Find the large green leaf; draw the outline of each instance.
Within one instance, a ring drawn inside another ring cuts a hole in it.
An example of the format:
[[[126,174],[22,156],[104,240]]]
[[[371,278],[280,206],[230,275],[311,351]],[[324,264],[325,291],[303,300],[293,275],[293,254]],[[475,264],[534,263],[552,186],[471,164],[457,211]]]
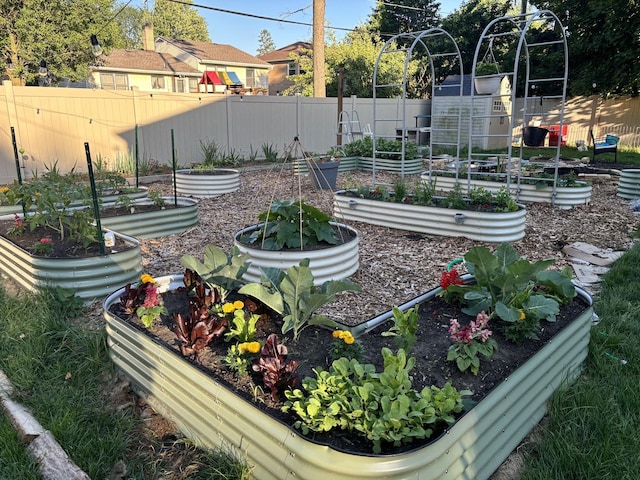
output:
[[[538,319],[546,319],[547,321],[554,322],[559,312],[559,305],[557,301],[551,298],[546,297],[543,295],[533,295],[523,303],[523,308],[527,316],[531,316]]]

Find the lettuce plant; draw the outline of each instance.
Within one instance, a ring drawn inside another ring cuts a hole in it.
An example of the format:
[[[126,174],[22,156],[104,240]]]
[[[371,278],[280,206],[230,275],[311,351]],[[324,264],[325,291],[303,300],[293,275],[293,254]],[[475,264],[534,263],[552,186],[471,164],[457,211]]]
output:
[[[303,380],[301,389],[289,390],[285,392],[287,400],[282,409],[296,414],[301,418],[293,425],[307,435],[308,431],[325,432],[337,428],[365,437],[372,442],[374,453],[379,453],[383,442],[389,442],[396,446],[432,436],[434,425],[454,423],[454,414],[463,411],[462,397],[471,393],[467,391],[458,391],[448,383],[441,389],[434,386],[425,388],[421,391],[413,390],[410,372],[415,364],[415,358],[408,357],[402,348],[394,355],[390,349],[385,348],[381,350],[384,360],[384,370],[378,373],[372,364],[362,364],[354,359],[341,358],[333,362],[329,370],[315,369],[316,377],[308,377]]]

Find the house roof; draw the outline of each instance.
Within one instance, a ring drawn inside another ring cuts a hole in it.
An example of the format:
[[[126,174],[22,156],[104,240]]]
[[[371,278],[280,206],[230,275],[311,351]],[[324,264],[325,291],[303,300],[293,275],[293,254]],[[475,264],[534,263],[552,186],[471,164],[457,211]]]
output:
[[[464,75],[461,83],[459,74],[447,76],[439,88],[436,88],[433,95],[437,97],[448,96],[460,96],[460,84],[462,83],[463,90],[462,95],[467,96],[471,95],[472,76],[467,74]]]
[[[112,69],[165,72],[188,74],[189,73],[199,73],[199,71],[169,54],[145,50],[134,50],[114,49],[107,55],[100,57],[100,62],[94,66],[99,69]]]
[[[250,65],[265,67],[270,67],[270,64],[259,58],[249,54],[231,45],[210,43],[199,41],[171,39],[164,37],[160,37],[155,42],[164,42],[172,45],[195,57],[202,63],[218,63]]]
[[[312,44],[307,42],[297,42],[259,56],[258,58],[270,63],[274,63],[286,61],[289,61],[289,54],[299,52],[304,49],[312,50]]]

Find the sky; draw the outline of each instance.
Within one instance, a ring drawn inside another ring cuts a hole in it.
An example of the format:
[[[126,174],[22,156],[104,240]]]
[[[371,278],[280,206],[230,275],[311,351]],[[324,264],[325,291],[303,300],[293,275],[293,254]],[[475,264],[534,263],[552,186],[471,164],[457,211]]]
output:
[[[210,38],[213,43],[229,44],[252,55],[256,55],[260,31],[264,29],[268,30],[277,48],[281,48],[297,41],[310,41],[312,36],[311,26],[289,24],[216,11],[196,7],[199,14],[205,18]],[[311,24],[313,19],[312,0],[193,0],[194,5],[200,5],[265,17]],[[326,0],[325,18],[331,26],[350,29],[366,21],[375,4],[375,0]],[[462,0],[440,0],[441,7],[440,12],[443,17],[462,5]],[[336,38],[341,39],[346,32],[336,30]],[[391,4],[394,0],[388,0]]]

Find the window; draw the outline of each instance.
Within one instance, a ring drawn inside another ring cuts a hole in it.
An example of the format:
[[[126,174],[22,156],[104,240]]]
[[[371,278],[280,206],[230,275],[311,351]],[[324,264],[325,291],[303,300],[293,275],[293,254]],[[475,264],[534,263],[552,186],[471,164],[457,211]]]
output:
[[[246,87],[251,88],[256,86],[255,81],[255,70],[251,68],[247,68],[246,71]]]
[[[188,80],[189,88],[189,92],[194,93],[198,93],[199,91],[199,80],[196,78],[189,78]]]
[[[300,68],[300,66],[298,62],[290,62],[288,65],[288,76],[297,75],[301,75],[305,73],[305,70]]]
[[[165,89],[165,80],[164,76],[152,75],[151,78],[151,83],[152,89]]]
[[[100,80],[101,88],[105,89],[118,90],[128,90],[128,75],[124,74],[100,73]]]
[[[175,81],[174,91],[178,93],[184,93],[185,91],[185,79],[183,78],[176,78]]]

